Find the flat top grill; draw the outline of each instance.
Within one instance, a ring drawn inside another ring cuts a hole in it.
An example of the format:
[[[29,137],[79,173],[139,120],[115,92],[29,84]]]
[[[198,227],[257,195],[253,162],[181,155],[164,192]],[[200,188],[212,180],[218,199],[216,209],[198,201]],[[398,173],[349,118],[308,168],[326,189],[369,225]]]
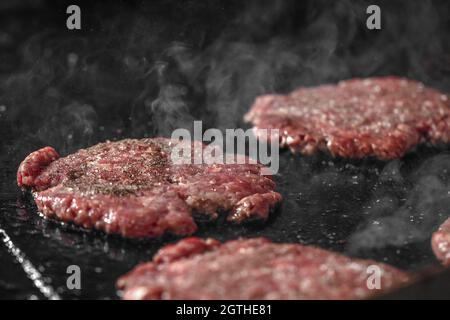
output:
[[[357,77],[396,75],[408,77],[445,92],[450,92],[450,38],[449,1],[379,1],[382,11],[382,30],[368,30],[365,25],[367,1],[245,1],[234,0],[78,1],[82,10],[82,31],[68,31],[66,27],[66,8],[72,1],[21,1],[17,0],[0,6],[0,193],[0,298],[48,298],[117,299],[115,280],[141,262],[148,261],[160,247],[178,239],[170,236],[157,240],[128,240],[42,218],[38,215],[30,195],[21,193],[15,182],[17,167],[27,154],[49,144],[63,155],[108,139],[170,136],[173,129],[192,126],[192,120],[203,120],[203,129],[244,127],[241,120],[256,96],[267,93],[284,93],[301,86],[312,86]],[[223,217],[214,223],[199,222],[198,237],[212,237],[223,241],[242,237],[265,236],[276,242],[302,243],[391,264],[405,270],[429,274],[429,280],[389,295],[396,297],[449,297],[450,271],[443,273],[431,250],[430,239],[432,233],[450,214],[450,147],[421,146],[402,159],[385,162],[369,159],[354,161],[331,158],[323,154],[307,157],[280,152],[280,172],[275,178],[278,190],[284,197],[282,205],[265,224],[231,225]],[[67,290],[67,269],[71,264],[81,267],[81,290]]]
[[[321,155],[310,157],[293,156],[287,152],[281,153],[279,174],[275,177],[277,189],[285,197],[281,208],[274,213],[266,224],[232,225],[221,219],[213,223],[201,222],[196,237],[212,237],[223,241],[242,237],[266,236],[276,242],[289,242],[315,245],[357,257],[372,259],[412,271],[439,270],[439,266],[431,250],[430,235],[446,217],[444,209],[449,207],[450,199],[438,194],[448,186],[450,163],[450,151],[421,147],[418,151],[411,153],[404,159],[384,163],[376,160],[346,161]],[[1,193],[0,229],[4,240],[9,236],[9,257],[3,250],[1,254],[7,261],[18,260],[29,277],[37,276],[43,282],[37,291],[35,283],[23,277],[3,279],[0,288],[10,294],[25,297],[51,298],[55,296],[68,299],[74,298],[117,299],[115,284],[116,279],[139,263],[151,260],[153,254],[163,245],[178,240],[174,237],[167,236],[159,240],[136,240],[124,239],[43,218],[38,215],[30,195],[22,194],[14,185],[14,167],[7,168],[7,182]],[[420,194],[426,197],[427,189],[420,193],[414,190],[414,181],[430,181],[440,176],[441,188],[433,188],[436,198],[430,208],[415,206],[415,197]],[[82,290],[67,290],[67,268],[71,265],[78,265],[82,272]],[[429,163],[441,161],[441,167],[429,170]],[[6,265],[6,269],[18,274],[17,268]]]

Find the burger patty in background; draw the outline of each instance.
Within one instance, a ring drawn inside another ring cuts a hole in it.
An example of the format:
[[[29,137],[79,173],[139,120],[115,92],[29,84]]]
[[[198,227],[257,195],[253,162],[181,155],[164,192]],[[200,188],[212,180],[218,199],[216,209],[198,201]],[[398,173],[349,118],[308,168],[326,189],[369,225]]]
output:
[[[255,125],[253,133],[261,139],[267,139],[259,135],[259,129],[276,128],[280,130],[281,145],[306,156],[320,151],[327,152],[335,157],[358,158],[373,156],[383,160],[399,158],[419,144],[428,142],[436,145],[450,143],[450,97],[438,91],[424,87],[422,83],[395,77],[353,79],[340,82],[336,85],[325,85],[309,88],[300,88],[285,96],[267,95],[259,97],[244,118]]]

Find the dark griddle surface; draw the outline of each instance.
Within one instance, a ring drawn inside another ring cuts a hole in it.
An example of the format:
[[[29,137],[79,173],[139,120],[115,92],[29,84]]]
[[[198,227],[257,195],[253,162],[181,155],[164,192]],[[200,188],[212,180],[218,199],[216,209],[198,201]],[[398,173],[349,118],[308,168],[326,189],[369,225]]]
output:
[[[266,225],[233,226],[222,220],[212,224],[203,223],[196,235],[202,237],[212,237],[223,240],[247,237],[264,236],[278,242],[295,242],[315,245],[359,257],[370,258],[410,270],[419,270],[426,266],[437,266],[429,245],[431,233],[446,216],[441,207],[448,207],[450,200],[439,198],[440,189],[436,191],[436,202],[432,205],[436,212],[417,212],[422,208],[411,199],[418,192],[410,190],[412,183],[426,179],[441,179],[443,189],[449,176],[447,171],[450,167],[450,152],[443,150],[437,150],[425,147],[401,160],[384,163],[373,160],[350,162],[338,159],[334,160],[322,155],[308,158],[293,156],[286,152],[281,155],[280,172],[276,177],[278,189],[284,197],[283,204]],[[31,197],[19,191],[14,182],[15,166],[7,165],[1,196],[0,228],[10,237],[13,245],[24,253],[27,259],[40,273],[43,281],[62,298],[118,299],[114,285],[116,278],[140,262],[150,260],[154,252],[164,244],[175,241],[174,237],[167,237],[161,241],[151,240],[127,240],[93,231],[87,231],[72,225],[66,225],[40,217],[37,213]],[[80,266],[82,273],[82,290],[68,290],[66,286],[66,268],[73,264]],[[37,292],[31,281],[26,285],[26,281],[20,280],[17,297],[45,297]],[[391,220],[398,224],[386,234],[377,232],[368,240],[367,228],[377,223],[387,228]],[[401,212],[406,200],[412,203],[409,213]],[[403,239],[400,244],[393,236],[392,231]],[[427,169],[431,163],[440,162],[431,171]],[[356,237],[357,233],[365,235],[365,239]],[[419,234],[410,230],[421,230]]]
[[[158,248],[177,239],[168,237],[160,241],[132,241],[39,218],[31,198],[16,187],[15,178],[17,167],[28,153],[50,144],[63,155],[108,139],[162,135],[169,136],[174,128],[189,127],[194,119],[204,120],[204,129],[242,127],[240,120],[256,96],[266,93],[286,93],[300,86],[311,86],[356,77],[395,75],[409,77],[446,92],[450,92],[449,2],[445,0],[421,1],[378,1],[383,13],[382,31],[365,29],[366,8],[372,1],[311,1],[165,0],[151,1],[123,0],[81,1],[83,26],[81,31],[66,30],[66,8],[72,1],[17,1],[2,2],[0,10],[0,165],[0,242],[0,292],[0,298],[73,298],[118,299],[114,285],[117,278],[140,262],[149,260]],[[421,147],[404,159],[385,163],[373,160],[357,161],[334,160],[322,155],[306,158],[284,152],[281,156],[280,173],[275,178],[285,201],[266,225],[232,226],[222,220],[212,225],[202,224],[197,236],[226,240],[241,237],[265,236],[277,242],[295,242],[315,245],[358,257],[371,258],[406,269],[439,268],[430,248],[430,235],[450,214],[450,150]],[[444,283],[447,287],[419,286],[398,297],[410,297],[413,292],[428,298],[450,293],[448,281],[435,278],[434,283]],[[68,291],[66,268],[74,264],[80,266],[82,274],[82,290]]]

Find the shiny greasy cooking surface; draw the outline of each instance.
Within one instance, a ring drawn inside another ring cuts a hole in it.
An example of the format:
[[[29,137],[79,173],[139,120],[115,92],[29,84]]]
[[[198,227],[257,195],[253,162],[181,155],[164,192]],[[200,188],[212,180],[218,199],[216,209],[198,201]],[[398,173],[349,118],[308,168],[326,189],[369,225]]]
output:
[[[22,199],[14,181],[18,165],[29,152],[50,144],[65,154],[107,139],[161,135],[170,136],[173,129],[190,125],[193,119],[205,120],[204,129],[215,127],[228,128],[241,127],[239,121],[257,95],[273,92],[286,93],[300,86],[317,85],[355,77],[396,74],[410,77],[449,93],[450,85],[448,34],[448,1],[382,1],[385,32],[367,30],[353,12],[359,12],[365,17],[365,9],[371,2],[287,1],[284,8],[276,1],[244,1],[218,0],[202,1],[133,1],[140,6],[124,5],[124,1],[83,1],[83,33],[67,31],[63,14],[71,1],[41,2],[37,9],[11,15],[7,12],[0,21],[6,36],[2,37],[0,67],[3,79],[1,88],[6,100],[1,103],[0,131],[3,143],[12,144],[8,150],[0,143],[0,225],[41,274],[65,298],[115,298],[114,280],[142,260],[148,260],[162,242],[136,243],[56,224],[38,217],[30,199]],[[282,208],[264,228],[225,227],[219,222],[197,234],[215,236],[221,240],[243,236],[266,235],[276,241],[309,243],[359,256],[385,260],[398,266],[415,268],[435,262],[430,250],[429,234],[448,214],[448,153],[423,150],[402,161],[385,164],[361,163],[355,166],[337,160],[334,166],[328,164],[329,158],[316,157],[308,159],[283,154],[278,186],[285,199]],[[0,250],[0,278],[0,296],[21,297],[40,295],[2,246]],[[83,270],[83,290],[79,292],[65,290],[66,269],[69,264],[78,264]],[[19,6],[27,1],[7,1],[10,5]]]
[[[369,258],[394,265],[403,269],[418,270],[425,266],[437,264],[430,247],[429,241],[431,233],[449,214],[445,211],[450,205],[450,151],[422,147],[418,152],[411,153],[404,160],[396,160],[385,163],[373,160],[350,162],[338,159],[334,160],[322,155],[311,157],[292,156],[287,152],[282,153],[280,159],[280,173],[275,177],[278,191],[285,197],[282,206],[265,225],[229,226],[224,217],[213,223],[201,222],[197,237],[213,237],[223,241],[240,237],[265,236],[276,242],[293,242],[311,244],[363,258]],[[40,273],[45,282],[63,298],[117,298],[114,286],[117,277],[128,271],[139,262],[150,260],[154,252],[166,243],[176,241],[176,238],[167,237],[159,241],[145,241],[127,240],[93,231],[86,231],[74,226],[43,219],[37,215],[31,197],[22,195],[15,185],[14,176],[16,168],[8,163],[3,163],[1,202],[0,226],[9,236],[13,244],[22,251]],[[82,291],[66,289],[66,267],[73,264],[80,266],[82,273]],[[11,284],[23,288],[17,291],[23,296],[27,292],[42,297],[29,282],[10,279]]]

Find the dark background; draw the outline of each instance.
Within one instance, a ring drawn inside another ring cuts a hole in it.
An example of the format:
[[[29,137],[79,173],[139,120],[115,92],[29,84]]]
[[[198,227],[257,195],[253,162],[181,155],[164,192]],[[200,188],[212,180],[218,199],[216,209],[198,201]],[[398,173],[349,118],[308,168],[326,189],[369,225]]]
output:
[[[0,3],[0,153],[1,183],[0,228],[12,241],[0,248],[0,298],[45,298],[45,294],[35,288],[23,270],[29,261],[37,271],[44,285],[52,288],[63,298],[116,298],[114,280],[139,262],[150,259],[154,251],[171,238],[160,241],[130,241],[82,230],[40,218],[29,198],[18,190],[14,179],[18,164],[30,152],[47,145],[54,146],[62,155],[104,140],[128,137],[169,136],[173,129],[183,127],[190,128],[193,120],[203,120],[203,127],[231,128],[244,126],[242,116],[257,95],[274,92],[283,93],[302,85],[310,86],[355,77],[394,75],[409,77],[446,92],[450,92],[450,3],[445,1],[226,1],[77,1],[13,0]],[[384,261],[405,269],[418,270],[436,263],[428,245],[431,233],[448,215],[450,188],[450,154],[446,148],[422,147],[402,159],[385,163],[369,160],[356,162],[330,159],[323,155],[306,158],[283,153],[280,160],[281,170],[276,180],[286,202],[267,226],[236,227],[220,222],[212,226],[204,226],[197,235],[229,239],[241,236],[265,235],[276,241],[310,243],[356,256]],[[65,268],[71,264],[81,265],[83,285],[82,291],[69,291],[65,286]],[[79,4],[82,14],[82,30],[66,30],[66,9],[69,4]],[[366,7],[371,4],[380,5],[382,13],[382,30],[366,29]],[[21,250],[23,260],[14,248]]]
[[[59,1],[29,0],[2,2],[0,13],[0,103],[7,108],[1,116],[10,126],[12,136],[26,135],[19,147],[24,155],[30,150],[22,146],[53,144],[62,152],[68,152],[99,140],[127,136],[168,135],[176,128],[190,125],[193,119],[203,119],[206,127],[231,128],[242,125],[242,116],[257,95],[270,92],[285,92],[302,85],[312,85],[349,78],[391,74],[407,76],[444,90],[450,87],[449,1],[382,1],[378,3],[382,10],[382,30],[367,30],[366,25],[368,1],[133,1]],[[69,31],[66,27],[66,5],[78,3],[82,10],[82,31]]]

